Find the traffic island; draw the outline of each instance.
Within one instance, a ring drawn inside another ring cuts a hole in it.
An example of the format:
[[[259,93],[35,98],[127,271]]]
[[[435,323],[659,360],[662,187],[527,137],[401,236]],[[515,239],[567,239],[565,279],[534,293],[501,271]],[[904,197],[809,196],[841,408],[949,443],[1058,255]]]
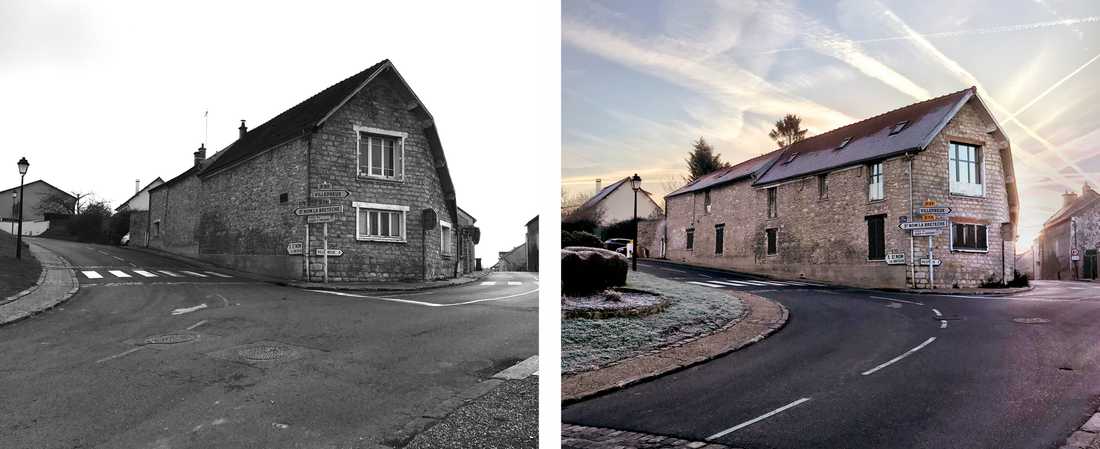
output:
[[[617,317],[602,319],[562,319],[562,402],[570,403],[618,389],[703,362],[736,350],[762,339],[779,329],[788,319],[788,309],[774,301],[745,292],[731,293],[664,279],[643,273],[631,272],[628,277],[627,286],[659,294],[669,299],[667,307],[659,313],[637,317]]]
[[[37,244],[31,239],[24,238],[28,251],[23,254],[24,260],[34,260],[36,265],[41,262],[40,271],[36,281],[31,287],[5,299],[0,305],[0,325],[11,323],[31,316],[49,309],[69,299],[77,292],[79,285],[75,272],[70,268],[68,262],[55,253]]]

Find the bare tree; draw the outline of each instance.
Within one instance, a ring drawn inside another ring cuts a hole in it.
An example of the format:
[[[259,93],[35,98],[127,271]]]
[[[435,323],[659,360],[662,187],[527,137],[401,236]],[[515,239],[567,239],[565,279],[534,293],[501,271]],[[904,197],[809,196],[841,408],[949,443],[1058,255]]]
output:
[[[36,212],[40,214],[62,214],[66,215],[75,213],[76,207],[79,197],[75,199],[71,196],[62,192],[54,191],[41,198],[36,207]]]

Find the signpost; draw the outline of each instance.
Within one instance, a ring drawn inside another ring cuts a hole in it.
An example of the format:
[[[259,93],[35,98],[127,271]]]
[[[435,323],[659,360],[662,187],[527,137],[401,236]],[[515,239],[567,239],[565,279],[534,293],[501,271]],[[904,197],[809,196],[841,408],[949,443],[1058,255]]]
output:
[[[1079,261],[1080,259],[1080,253],[1078,248],[1072,248],[1070,252],[1071,257],[1071,261]]]
[[[321,256],[331,256],[333,257],[342,256],[343,254],[342,250],[336,249],[330,249],[326,250],[319,248],[316,251],[316,255]]]
[[[299,216],[316,215],[339,213],[343,212],[343,205],[337,205],[335,206],[304,207],[295,209],[295,214]]]
[[[916,237],[927,236],[934,236],[941,235],[943,231],[941,229],[933,228],[928,229],[912,229],[912,236]]]
[[[936,266],[940,266],[942,262],[940,259],[921,258],[920,260],[920,264],[923,265]]]
[[[299,255],[303,254],[303,244],[300,242],[293,242],[288,244],[287,251],[289,255]]]
[[[899,229],[911,231],[911,237],[928,237],[928,246],[927,257],[919,259],[919,264],[928,266],[929,289],[935,289],[934,267],[940,265],[942,261],[933,257],[933,238],[942,234],[942,229],[947,228],[949,224],[946,218],[953,210],[949,207],[938,207],[936,201],[927,198],[923,203],[923,207],[917,209],[915,213],[920,215],[920,222],[909,222],[909,220],[899,220]]]
[[[896,265],[905,264],[905,255],[902,253],[893,253],[891,254],[887,254],[885,260],[888,265]]]
[[[309,228],[311,224],[322,224],[322,248],[315,249],[315,254],[323,257],[323,282],[328,283],[328,258],[342,256],[342,250],[328,248],[328,223],[336,222],[336,215],[344,212],[344,205],[305,206],[294,209],[295,216],[306,216],[305,237],[304,244],[296,242],[288,245],[288,253],[295,255],[299,254],[303,255],[307,280],[310,281],[309,257],[311,253],[309,246]],[[314,204],[330,204],[333,199],[341,199],[349,196],[350,192],[345,189],[330,188],[327,183],[323,183],[320,189],[310,190],[309,197]]]
[[[951,213],[952,209],[949,207],[925,207],[917,209],[917,213],[922,214],[948,215]]]
[[[347,197],[351,194],[348,190],[340,189],[320,189],[311,191],[310,198],[324,199],[343,198]]]
[[[937,221],[932,221],[910,222],[899,224],[899,228],[905,230],[923,229],[936,228],[943,228],[947,227],[947,220],[935,220]]]

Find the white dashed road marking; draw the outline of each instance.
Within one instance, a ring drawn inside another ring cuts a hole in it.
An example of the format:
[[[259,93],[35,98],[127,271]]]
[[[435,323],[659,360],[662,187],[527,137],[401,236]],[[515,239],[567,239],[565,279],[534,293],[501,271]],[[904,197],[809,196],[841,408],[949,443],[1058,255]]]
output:
[[[122,271],[118,270],[109,270],[108,272],[113,275],[120,278],[127,278],[131,277],[130,275]]]
[[[513,281],[509,281],[508,280],[507,285],[512,286],[522,285],[522,282]]]
[[[149,272],[148,271],[138,270],[132,270],[136,273],[142,276],[147,277],[157,277],[157,275]]]
[[[190,271],[185,271],[181,270],[180,272],[188,275],[199,277],[203,277],[204,278],[209,276],[202,274]]]
[[[941,312],[937,309],[933,308],[932,310],[935,315],[938,316],[942,316]]]
[[[806,397],[795,401],[758,417],[717,433],[706,438],[707,441],[711,441],[750,425],[768,418],[789,409],[811,400],[811,398]]]
[[[714,288],[720,288],[724,286],[716,284],[706,282],[696,281],[690,281],[687,283]]]
[[[226,278],[230,278],[233,276],[223,274],[216,272],[209,271],[205,271],[205,273],[219,277]]]
[[[184,314],[207,308],[207,304],[204,303],[193,307],[185,308],[175,309],[170,313],[173,315],[177,315]]]
[[[936,340],[936,337],[931,337],[916,347],[892,359],[869,370],[862,372],[861,375],[867,376],[896,362],[919,350]]]
[[[487,286],[491,286],[496,285],[496,282],[494,281],[484,281],[486,282],[481,282],[480,285]]]
[[[113,359],[121,357],[137,351],[145,348],[147,346],[139,346],[128,350],[121,353],[110,356],[100,359],[95,362],[97,364]]]
[[[82,271],[82,272],[87,278],[92,279],[97,279],[102,278],[102,275],[95,271]]]
[[[166,271],[162,270],[158,270],[159,272],[168,276],[175,277],[183,277],[182,275],[174,273],[175,272]]]
[[[748,284],[732,281],[709,281],[711,282],[724,285],[731,286],[736,286],[738,287],[747,286]]]
[[[943,329],[947,327],[948,325],[948,321],[946,320],[940,320],[941,324],[940,328]]]

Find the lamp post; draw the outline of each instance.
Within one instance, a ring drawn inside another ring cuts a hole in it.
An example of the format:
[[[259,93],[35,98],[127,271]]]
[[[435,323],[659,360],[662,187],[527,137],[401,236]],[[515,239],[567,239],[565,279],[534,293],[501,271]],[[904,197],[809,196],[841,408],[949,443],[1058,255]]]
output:
[[[20,201],[19,206],[19,218],[16,253],[16,258],[21,260],[21,242],[23,218],[23,204],[22,200],[25,198],[23,190],[24,190],[24,177],[29,167],[29,164],[25,157],[24,157],[19,160],[17,164],[20,175],[20,184],[19,197]]]
[[[15,228],[16,206],[16,202],[18,198],[18,192],[12,190],[12,206],[10,218],[11,222],[11,234],[15,236]]]
[[[641,178],[635,173],[631,179],[632,186],[634,193],[633,225],[633,239],[632,266],[633,271],[637,271],[637,254],[639,249],[638,246],[638,228],[637,205],[637,195],[640,188]]]

